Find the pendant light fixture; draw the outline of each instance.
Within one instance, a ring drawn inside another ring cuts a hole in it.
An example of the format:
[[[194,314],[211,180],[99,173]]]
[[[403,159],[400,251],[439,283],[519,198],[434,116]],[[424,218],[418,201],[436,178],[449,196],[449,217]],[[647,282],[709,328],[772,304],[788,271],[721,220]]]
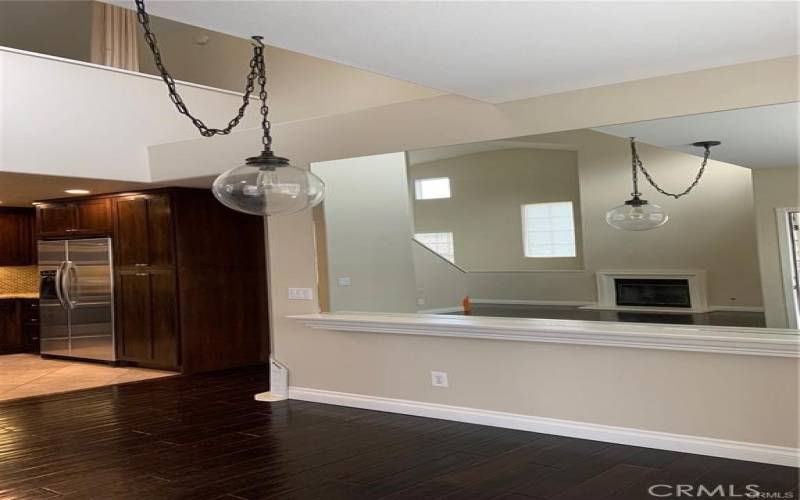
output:
[[[646,179],[659,193],[677,199],[691,192],[698,184],[705,170],[710,153],[710,148],[722,144],[718,141],[706,141],[693,143],[693,146],[704,148],[703,159],[699,170],[692,184],[680,193],[669,193],[656,184],[651,175],[645,168],[638,155],[635,139],[631,136],[630,140],[632,160],[632,181],[633,187],[632,198],[626,201],[621,205],[613,208],[606,213],[606,220],[609,225],[617,229],[629,231],[640,231],[653,229],[668,223],[669,215],[658,205],[650,203],[642,198],[638,185],[638,172],[642,172]]]
[[[173,78],[166,69],[154,35],[151,29],[149,16],[146,12],[144,0],[136,0],[138,20],[144,31],[144,38],[153,54],[155,64],[168,89],[169,96],[179,113],[185,115],[204,137],[229,134],[241,121],[250,102],[250,98],[257,83],[259,90],[263,151],[258,155],[246,159],[244,164],[226,171],[215,180],[212,187],[213,194],[221,203],[235,210],[256,215],[280,215],[293,213],[315,206],[323,200],[325,187],[322,180],[309,171],[290,165],[289,160],[275,155],[272,150],[271,124],[268,118],[268,112],[263,37],[253,36],[253,53],[242,102],[236,114],[223,129],[210,128],[191,114],[178,92]]]

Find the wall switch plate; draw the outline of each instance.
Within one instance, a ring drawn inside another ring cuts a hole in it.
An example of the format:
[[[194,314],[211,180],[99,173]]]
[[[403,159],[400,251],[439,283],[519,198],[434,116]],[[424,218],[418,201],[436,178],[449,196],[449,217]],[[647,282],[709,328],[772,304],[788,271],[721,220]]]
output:
[[[431,371],[431,378],[432,386],[437,387],[449,387],[448,376],[447,372],[443,372]]]
[[[349,277],[338,277],[337,280],[337,285],[340,287],[351,286],[352,284],[352,279]]]
[[[291,300],[313,300],[313,292],[311,288],[288,288],[288,298]]]

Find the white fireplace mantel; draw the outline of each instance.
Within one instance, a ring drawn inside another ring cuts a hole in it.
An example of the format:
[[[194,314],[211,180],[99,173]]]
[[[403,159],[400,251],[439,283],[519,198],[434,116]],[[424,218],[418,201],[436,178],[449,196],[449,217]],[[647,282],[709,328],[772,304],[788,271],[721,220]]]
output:
[[[671,270],[601,270],[596,272],[597,281],[598,303],[581,307],[585,309],[610,310],[619,311],[704,313],[710,311],[707,298],[706,271],[702,270]],[[688,283],[691,303],[691,308],[620,306],[616,305],[616,293],[615,282],[616,278],[659,279],[686,279]]]

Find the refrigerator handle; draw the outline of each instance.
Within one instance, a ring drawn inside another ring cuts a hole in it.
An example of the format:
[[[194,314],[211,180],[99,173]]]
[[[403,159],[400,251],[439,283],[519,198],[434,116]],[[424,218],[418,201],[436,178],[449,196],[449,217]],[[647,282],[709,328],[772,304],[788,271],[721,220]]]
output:
[[[73,262],[68,260],[64,262],[64,269],[61,278],[61,292],[67,309],[74,309],[76,304],[71,298],[70,289],[70,273],[75,273],[75,267]]]
[[[60,263],[56,271],[55,282],[54,286],[57,298],[61,306],[66,309],[67,305],[65,303],[62,289],[63,273],[63,269],[66,263],[66,261]]]

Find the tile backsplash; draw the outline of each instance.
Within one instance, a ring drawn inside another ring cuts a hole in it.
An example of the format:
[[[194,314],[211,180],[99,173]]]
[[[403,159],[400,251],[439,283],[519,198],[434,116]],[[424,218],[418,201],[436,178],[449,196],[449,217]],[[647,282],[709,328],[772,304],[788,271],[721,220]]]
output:
[[[12,266],[4,267],[0,266],[0,294],[17,293],[34,293],[38,292],[38,266]]]

